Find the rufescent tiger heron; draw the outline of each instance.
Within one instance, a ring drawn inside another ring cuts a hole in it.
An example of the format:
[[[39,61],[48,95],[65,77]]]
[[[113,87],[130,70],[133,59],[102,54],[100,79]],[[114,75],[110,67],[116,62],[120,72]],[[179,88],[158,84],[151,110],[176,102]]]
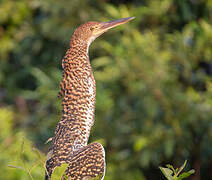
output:
[[[62,61],[63,75],[60,85],[60,89],[59,96],[63,98],[62,103],[62,115],[61,119],[57,125],[49,152],[47,155],[45,179],[50,179],[55,167],[60,166],[64,163],[68,164],[68,166],[64,173],[70,180],[85,180],[94,178],[98,176],[102,180],[104,177],[106,167],[105,160],[105,152],[103,146],[99,143],[95,142],[87,145],[91,128],[94,123],[94,116],[96,96],[96,90],[95,81],[89,59],[88,51],[90,43],[93,41],[99,36],[110,29],[125,23],[135,18],[133,17],[129,17],[107,22],[88,22],[78,27],[72,36],[70,43],[70,47],[67,51],[65,56]]]

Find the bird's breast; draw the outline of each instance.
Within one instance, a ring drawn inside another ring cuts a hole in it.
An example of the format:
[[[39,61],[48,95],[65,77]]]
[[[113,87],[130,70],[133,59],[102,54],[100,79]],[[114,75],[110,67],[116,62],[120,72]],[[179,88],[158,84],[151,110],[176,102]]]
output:
[[[96,91],[95,80],[91,71],[90,72],[88,71],[83,74],[79,75],[79,73],[72,71],[68,71],[64,72],[64,77],[65,89],[63,101],[62,100],[63,111],[62,120],[61,118],[60,124],[65,124],[68,129],[73,140],[73,135],[75,138],[73,143],[74,143],[73,147],[77,147],[75,148],[82,146],[87,145],[88,138],[90,133],[91,126],[93,125],[94,121],[95,101],[96,95]]]

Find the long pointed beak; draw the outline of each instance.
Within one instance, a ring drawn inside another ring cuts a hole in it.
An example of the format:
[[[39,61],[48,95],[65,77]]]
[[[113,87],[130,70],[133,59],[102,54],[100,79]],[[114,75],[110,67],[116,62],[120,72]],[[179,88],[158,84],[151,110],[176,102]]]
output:
[[[103,22],[101,28],[99,28],[105,31],[109,30],[109,29],[113,28],[122,24],[124,24],[130,21],[136,17],[129,17],[127,18],[123,18],[116,20],[105,22]]]

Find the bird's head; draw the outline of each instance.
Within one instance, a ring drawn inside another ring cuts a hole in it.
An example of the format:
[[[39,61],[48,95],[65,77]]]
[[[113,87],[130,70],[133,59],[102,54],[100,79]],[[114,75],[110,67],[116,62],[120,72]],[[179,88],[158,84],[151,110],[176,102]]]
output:
[[[135,18],[134,17],[130,17],[128,18],[124,18],[116,20],[105,22],[88,22],[78,27],[75,31],[72,37],[72,40],[76,40],[78,41],[77,43],[85,43],[89,45],[89,44],[99,36],[110,29],[120,25],[126,23],[131,20]]]

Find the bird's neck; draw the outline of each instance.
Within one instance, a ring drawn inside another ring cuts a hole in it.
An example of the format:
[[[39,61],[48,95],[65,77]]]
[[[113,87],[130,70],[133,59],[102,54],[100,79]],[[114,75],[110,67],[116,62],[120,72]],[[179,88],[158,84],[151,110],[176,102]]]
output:
[[[87,40],[79,39],[77,37],[73,36],[70,42],[70,48],[72,49],[76,49],[81,53],[88,55],[88,51],[91,41]]]
[[[87,66],[90,70],[91,68],[88,53],[89,44],[85,42],[81,42],[78,40],[71,40],[70,45],[70,47],[66,53],[66,54],[63,60],[62,64],[64,71],[67,67],[68,68],[71,66],[77,68],[81,68],[83,66]],[[75,66],[72,66],[73,65]]]
[[[72,136],[67,135],[68,138],[74,137],[72,147],[73,149],[77,149],[79,142],[83,146],[87,145],[88,138],[90,133],[90,129],[93,124],[94,120],[95,100],[96,92],[95,81],[89,60],[88,54],[88,50],[89,45],[85,43],[77,43],[76,41],[72,41],[64,59],[62,64],[64,70],[63,74],[63,78],[60,85],[61,89],[60,94],[63,95],[62,108],[62,118],[59,124],[65,124],[70,131],[66,132],[72,132]],[[71,142],[71,139],[66,140],[69,142]]]

